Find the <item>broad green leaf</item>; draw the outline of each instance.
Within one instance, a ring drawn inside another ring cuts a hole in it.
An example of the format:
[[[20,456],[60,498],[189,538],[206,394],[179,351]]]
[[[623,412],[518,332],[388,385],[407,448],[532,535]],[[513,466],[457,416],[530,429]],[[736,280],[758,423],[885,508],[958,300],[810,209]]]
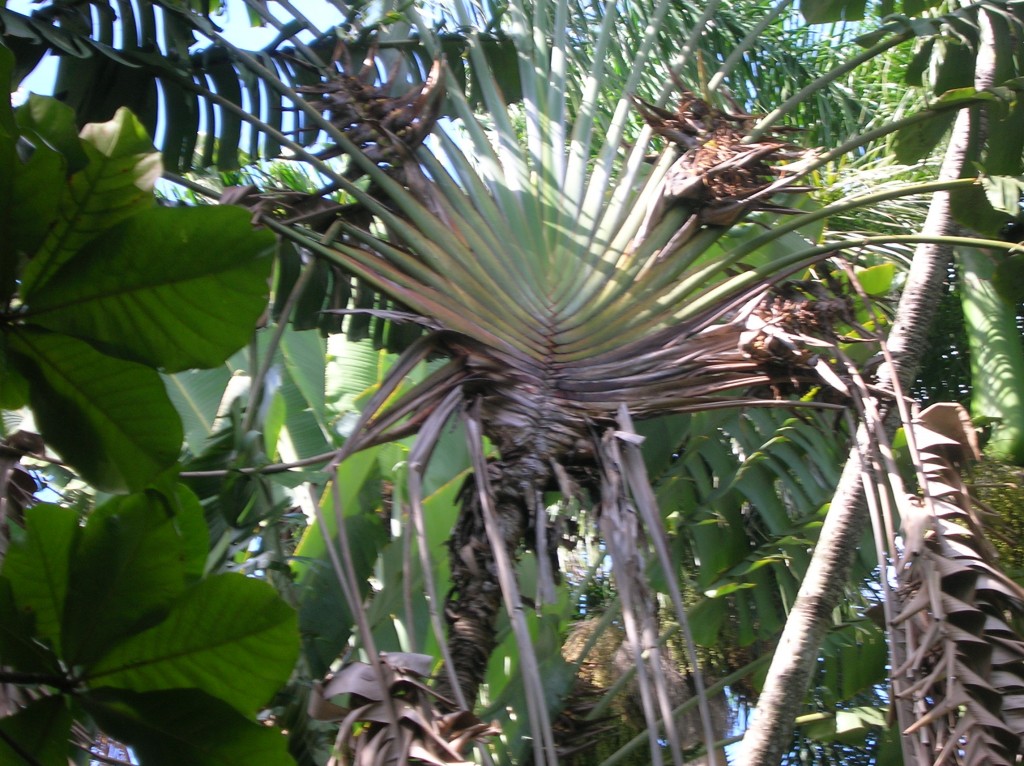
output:
[[[229,704],[245,714],[253,714],[287,680],[297,656],[298,638],[295,613],[268,583],[234,574],[222,574],[206,579],[187,591],[160,623],[118,645],[87,671],[87,681],[94,686],[112,686],[143,692],[195,687]]]
[[[139,693],[118,689],[100,689],[83,697],[83,706],[105,732],[131,747],[146,766],[294,766],[294,761],[287,753],[288,739],[279,732],[251,721],[223,702],[195,689],[179,689]]]
[[[924,120],[900,129],[895,135],[893,143],[893,149],[897,162],[904,164],[913,164],[928,156],[932,150],[936,147],[947,133],[955,120],[955,112],[949,111],[944,111],[933,114]]]
[[[307,656],[313,667],[325,671],[349,639],[353,621],[352,606],[347,601],[340,587],[326,548],[323,528],[318,520],[307,528],[295,552],[292,565],[296,580],[302,585],[299,618]],[[379,481],[380,447],[374,447],[351,456],[339,465],[337,490],[332,480],[325,488],[320,505],[328,528],[327,535],[333,541],[338,540],[338,518],[342,517],[358,577],[365,593],[368,589],[368,580],[379,552],[388,542],[387,531],[377,510],[380,506]]]
[[[321,506],[328,529],[326,534],[332,540],[337,539],[337,517],[354,516],[377,507],[368,509],[360,502],[362,489],[369,484],[375,484],[374,480],[379,477],[379,463],[380,447],[374,447],[350,456],[339,465],[337,474],[339,486],[335,488],[330,482],[323,492]],[[293,567],[298,581],[302,581],[306,565],[304,561],[327,556],[324,532],[318,521],[308,527],[295,551],[295,563]],[[341,506],[336,512],[335,505]]]
[[[0,574],[0,665],[23,672],[31,672],[57,674],[61,672],[58,659],[52,652],[36,639],[34,628],[34,614],[18,608],[9,578]]]
[[[855,640],[848,641],[841,646],[838,653],[838,661],[841,667],[839,691],[844,699],[850,699],[855,695],[863,692],[875,685],[885,681],[888,656],[887,647],[884,636],[880,630],[872,626],[856,629]]]
[[[934,49],[935,43],[935,39],[927,39],[920,43],[920,46],[906,67],[905,76],[905,80],[906,84],[911,86],[920,87],[924,84],[923,76],[930,63],[932,53]]]
[[[16,119],[21,132],[32,140],[38,139],[65,159],[68,174],[72,176],[88,164],[88,159],[83,148],[76,121],[75,111],[70,107],[54,98],[33,94],[29,95],[27,102],[16,110]]]
[[[319,334],[311,331],[297,332],[288,328],[281,339],[281,351],[284,357],[286,370],[305,399],[309,407],[322,423],[325,418],[325,384],[326,344]]]
[[[328,352],[326,372],[326,384],[327,398],[334,410],[343,412],[353,409],[355,400],[379,382],[379,371],[386,353],[375,350],[371,341],[349,341],[341,334],[331,336],[328,340]]]
[[[49,642],[57,653],[61,653],[61,624],[69,580],[70,561],[80,534],[78,514],[72,509],[49,504],[42,504],[25,509],[25,533],[13,538],[3,563],[3,575],[9,579],[18,609],[34,616],[36,636]]]
[[[352,607],[341,588],[330,560],[326,555],[314,560],[302,562],[303,572],[299,609],[299,626],[302,637],[305,660],[309,663],[311,672],[316,676],[327,672],[351,638],[354,621]],[[345,519],[345,532],[348,537],[356,575],[360,584],[360,596],[364,598],[369,591],[369,577],[373,572],[380,552],[388,543],[387,531],[381,519],[375,513],[363,513]],[[390,594],[399,595],[402,591],[400,586]],[[415,573],[407,572],[404,577],[413,577]],[[396,550],[400,551],[398,546],[391,546],[388,550]]]
[[[37,291],[28,301],[30,317],[42,326],[92,341],[111,353],[175,372],[191,367],[215,367],[250,339],[257,318],[266,306],[270,258],[263,257],[273,242],[270,232],[253,230],[247,212],[231,207],[203,207],[195,208],[152,208],[132,216],[90,243],[48,279],[45,290]]]
[[[71,567],[70,583],[64,614],[64,657],[72,665],[90,664],[109,651],[113,645],[160,620],[186,587],[186,544],[178,529],[173,507],[161,493],[150,491],[109,500],[90,514]]]
[[[689,613],[689,619],[695,642],[701,646],[716,646],[719,641],[718,635],[722,625],[729,611],[729,605],[726,599],[707,598],[700,601]]]
[[[954,218],[957,222],[974,231],[983,233],[993,237],[1008,220],[1007,214],[994,208],[985,192],[980,185],[973,185],[969,187],[955,189],[950,192],[950,202]]]
[[[985,168],[990,173],[1017,175],[1021,173],[1024,155],[1024,103],[1018,97],[1008,105],[994,104],[988,108],[988,121],[987,125],[988,137],[985,147]]]
[[[27,258],[35,254],[54,223],[58,213],[58,203],[66,182],[66,159],[60,154],[44,145],[35,148],[25,164],[16,161],[10,211],[11,220],[18,222],[11,229],[7,244],[23,257]]]
[[[283,394],[278,390],[270,394],[270,401],[264,412],[262,428],[264,441],[263,449],[268,458],[273,459],[277,458],[277,445],[288,414],[287,408]]]
[[[1021,200],[1024,195],[1024,180],[1008,176],[991,176],[983,175],[979,179],[987,200],[994,209],[1012,217],[1018,216],[1021,211]]]
[[[874,728],[882,728],[886,726],[887,713],[884,709],[863,706],[836,712],[835,716],[825,715],[810,721],[801,727],[808,738],[821,741],[831,741],[835,740],[852,744],[862,743],[867,733]]]
[[[136,158],[139,164],[129,166],[136,186],[140,189],[151,192],[156,181],[160,176],[160,168],[159,159],[152,157],[153,146],[151,138],[131,112],[126,109],[118,109],[111,121],[101,123],[97,122],[86,125],[81,132],[81,138],[100,152],[102,156],[114,160],[125,158]]]
[[[0,409],[13,410],[19,409],[28,403],[29,393],[29,383],[20,372],[10,358],[6,336],[0,332]]]
[[[71,178],[60,200],[58,218],[34,259],[27,264],[22,275],[22,295],[28,303],[57,270],[87,243],[117,223],[154,204],[153,187],[161,172],[160,160],[143,128],[130,112],[121,108],[110,122],[86,125],[81,134],[88,164]]]
[[[866,293],[871,296],[879,296],[887,294],[891,288],[895,272],[895,266],[891,262],[861,269],[856,271],[856,278]]]
[[[720,587],[708,589],[705,595],[710,598],[719,598],[736,593],[738,591],[753,588],[755,584],[747,582],[733,582]]]
[[[999,94],[996,89],[978,90],[969,86],[965,86],[951,89],[945,92],[932,102],[933,107],[946,107],[959,105],[966,106],[981,102],[996,102],[1005,97]]]
[[[230,370],[225,365],[207,370],[188,370],[172,375],[163,376],[168,395],[181,417],[184,427],[186,444],[193,455],[200,455],[205,450],[207,439],[212,436],[214,423],[224,394],[231,376]]]
[[[63,697],[56,695],[34,701],[15,715],[0,720],[0,763],[13,766],[32,764],[36,766],[68,766],[70,753],[69,738],[72,721],[72,716]],[[27,760],[26,755],[34,760]]]
[[[937,38],[935,48],[935,54],[930,63],[933,71],[932,84],[934,94],[939,95],[960,89],[971,90],[973,85],[975,65],[975,54],[968,46],[958,41],[954,41]]]
[[[508,714],[528,709],[520,651],[513,634],[510,630],[491,655],[486,676],[491,703],[482,714],[487,720],[498,716],[503,734],[508,739],[515,763],[529,762],[531,721],[528,716]],[[576,679],[575,667],[563,658],[561,651],[561,638],[569,626],[565,614],[539,614],[534,610],[525,610],[525,617],[539,665],[540,681],[549,710],[557,709],[570,693],[570,687]]]
[[[12,78],[15,62],[14,54],[4,45],[0,43],[0,80],[8,96],[14,90]],[[10,98],[6,98],[0,105],[0,135],[11,137],[17,134],[16,127],[10,103]]]
[[[175,462],[179,454],[182,436],[180,419],[170,403],[158,374],[148,367],[106,356],[84,342],[67,336],[27,327],[17,327],[8,332],[10,350],[17,369],[30,383],[30,403],[45,441],[97,488],[113,492],[142,489],[157,475]]]
[[[174,525],[182,542],[184,573],[187,581],[198,580],[203,574],[209,547],[209,530],[204,517],[203,509],[197,496],[184,484],[176,483],[173,496],[168,499],[174,509]]]
[[[414,555],[408,564],[403,545],[385,545],[381,552],[376,566],[383,586],[370,603],[366,614],[372,626],[378,630],[387,623],[400,622],[412,645],[427,654],[438,656],[440,651],[429,622],[428,604],[425,598],[413,600],[411,616],[403,597],[406,588],[415,593],[426,591],[419,557]],[[427,550],[442,550],[459,514],[459,504],[457,499],[469,473],[468,467],[464,469],[423,500],[423,512]],[[445,557],[434,557],[432,568],[437,596],[442,599],[451,587],[448,563]],[[416,536],[411,520],[402,527],[402,535]],[[396,475],[396,486],[400,480]]]
[[[998,294],[992,282],[995,270],[993,253],[970,248],[958,248],[956,252],[961,268],[961,298],[970,353],[972,387],[971,415],[975,418],[991,418],[994,422],[986,451],[992,457],[1018,465],[1024,465],[1024,398],[1020,384],[1024,377],[1024,350],[1021,345],[1016,315],[1016,305],[1007,302]]]

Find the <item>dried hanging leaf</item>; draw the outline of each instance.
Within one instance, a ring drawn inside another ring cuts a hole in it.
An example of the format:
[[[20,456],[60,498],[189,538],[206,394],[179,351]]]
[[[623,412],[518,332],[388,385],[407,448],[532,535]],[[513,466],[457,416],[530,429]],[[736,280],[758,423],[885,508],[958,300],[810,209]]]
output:
[[[442,714],[436,708],[438,701],[450,710],[455,704],[435,693],[426,683],[436,660],[428,655],[409,653],[381,653],[377,667],[361,662],[348,663],[323,684],[316,684],[308,712],[316,720],[340,721],[339,745],[349,756],[354,766],[375,766],[386,763],[407,763],[411,759],[437,766],[458,766],[469,765],[462,754],[474,741],[498,734],[500,730],[492,723],[483,722],[469,711]]]
[[[1024,722],[1024,642],[1008,620],[1024,616],[1024,590],[1001,572],[958,468],[978,456],[977,441],[967,415],[961,406],[944,404],[926,409],[910,428],[923,465],[923,497],[906,502],[901,526],[906,547],[897,569],[896,615],[891,627],[896,645],[894,682],[897,704],[908,706],[911,724],[903,734],[915,736],[937,763],[1013,765],[1021,748]]]

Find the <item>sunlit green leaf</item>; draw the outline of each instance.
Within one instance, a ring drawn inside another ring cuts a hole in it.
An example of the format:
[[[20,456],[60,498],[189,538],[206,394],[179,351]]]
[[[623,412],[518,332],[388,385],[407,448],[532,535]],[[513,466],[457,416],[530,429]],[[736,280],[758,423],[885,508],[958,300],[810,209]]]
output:
[[[895,272],[895,266],[891,263],[887,263],[856,270],[856,277],[861,286],[869,296],[879,296],[887,294],[891,288]]]
[[[83,148],[90,162],[72,177],[59,203],[59,216],[34,259],[26,265],[22,277],[22,294],[29,304],[40,287],[52,277],[58,269],[87,243],[117,223],[154,204],[153,186],[161,171],[160,160],[143,128],[127,109],[120,109],[110,122],[89,125],[82,130]]]
[[[295,612],[282,601],[269,583],[234,574],[223,574],[210,577],[190,589],[173,607],[159,624],[122,642],[90,668],[87,674],[90,685],[111,686],[142,692],[195,687],[229,704],[245,714],[253,714],[288,679],[298,652],[298,637]]]
[[[1024,195],[1024,180],[1015,177],[1003,176],[992,176],[984,175],[980,177],[981,186],[984,190],[986,198],[994,209],[1013,217],[1019,216],[1021,210],[1021,200]]]
[[[325,416],[325,368],[326,344],[319,334],[311,331],[301,332],[286,330],[281,340],[281,351],[284,357],[286,370],[305,399],[313,413],[322,421]]]
[[[100,353],[84,342],[68,336],[20,326],[9,333],[9,347],[18,372],[30,382],[30,400],[39,428],[46,441],[92,484],[107,491],[138,490],[177,460],[182,438],[180,419],[170,403],[158,374],[145,366],[112,358]]]
[[[72,509],[48,504],[42,504],[25,509],[25,534],[13,538],[3,563],[3,575],[9,579],[18,609],[34,616],[36,636],[50,643],[59,654],[61,650],[61,625],[68,586],[70,561],[77,544],[80,531],[78,513]]]
[[[108,352],[172,371],[218,365],[250,339],[255,320],[265,308],[271,259],[263,257],[272,243],[270,233],[254,231],[245,210],[225,207],[157,208],[139,212],[83,247],[78,254],[50,276],[45,290],[37,291],[28,301],[30,316],[42,326],[95,342]]]
[[[38,139],[64,158],[67,173],[72,176],[88,164],[88,159],[82,147],[74,109],[54,98],[39,95],[32,93],[28,99],[16,112],[17,124],[21,131],[31,139]],[[61,187],[65,178],[60,177]]]
[[[186,590],[186,544],[175,522],[175,509],[161,493],[150,491],[111,499],[92,512],[84,529],[71,569],[64,619],[64,655],[71,664],[88,664],[100,657],[115,643],[161,619],[174,601]],[[103,620],[96,620],[97,614],[103,614]]]

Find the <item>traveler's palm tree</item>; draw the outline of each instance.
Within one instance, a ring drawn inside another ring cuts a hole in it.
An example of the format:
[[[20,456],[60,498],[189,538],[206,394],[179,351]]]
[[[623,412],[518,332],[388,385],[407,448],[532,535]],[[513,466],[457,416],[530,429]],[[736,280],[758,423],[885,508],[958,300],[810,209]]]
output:
[[[803,212],[802,177],[867,140],[855,138],[822,158],[800,151],[801,133],[771,132],[787,109],[806,108],[808,97],[828,86],[822,80],[767,121],[746,112],[751,96],[738,76],[730,98],[696,52],[705,20],[692,20],[678,60],[663,61],[671,2],[646,7],[560,3],[477,10],[500,34],[470,33],[480,19],[457,10],[457,47],[409,8],[401,29],[383,27],[364,67],[354,50],[322,39],[281,52],[246,53],[227,43],[201,14],[165,13],[166,35],[178,31],[179,54],[195,28],[214,39],[224,62],[208,56],[209,82],[127,43],[122,59],[158,69],[168,110],[163,149],[172,169],[190,164],[201,106],[209,106],[203,159],[231,168],[247,122],[252,154],[274,155],[281,146],[314,169],[323,190],[309,195],[232,190],[230,199],[252,206],[261,224],[389,299],[387,308],[363,309],[396,326],[407,323],[423,330],[389,371],[336,460],[413,433],[408,499],[424,556],[422,476],[442,435],[457,421],[468,439],[472,468],[449,541],[451,589],[443,603],[427,584],[445,661],[434,702],[442,712],[472,710],[485,676],[503,604],[518,644],[536,763],[555,763],[558,749],[523,607],[553,598],[561,531],[556,514],[592,507],[613,568],[654,760],[660,762],[658,719],[665,722],[672,761],[683,762],[663,673],[649,570],[676,570],[640,451],[636,422],[676,414],[744,407],[840,409],[866,392],[844,364],[834,366],[836,333],[866,336],[854,280],[826,258],[842,247],[812,241],[827,213],[910,193],[896,188],[865,200],[839,201],[831,211]],[[401,704],[409,705],[419,668],[415,660],[398,658],[373,666],[374,682],[402,690],[391,700],[342,675],[333,689],[380,701],[355,745],[364,763],[416,746],[440,761],[458,757],[435,742],[440,731],[449,742],[487,731],[471,719],[417,717],[425,735],[411,743],[397,731]],[[536,592],[521,593],[514,564],[524,548],[534,551],[540,574]],[[687,635],[687,614],[677,577],[662,578],[676,619]],[[87,113],[81,86],[89,75],[66,68],[62,83]],[[409,388],[405,376],[421,362],[440,359],[422,382]],[[912,31],[894,27],[877,49],[910,38]],[[396,55],[412,28],[417,33],[414,57]],[[47,27],[43,39],[66,43],[67,32]],[[820,431],[807,452],[834,444]],[[337,552],[340,578],[347,579],[344,547]],[[364,629],[361,647],[373,655],[373,636]],[[705,741],[718,737],[705,710]],[[737,432],[725,454],[745,449]],[[730,434],[719,420],[709,435]],[[280,97],[293,113],[275,107]]]

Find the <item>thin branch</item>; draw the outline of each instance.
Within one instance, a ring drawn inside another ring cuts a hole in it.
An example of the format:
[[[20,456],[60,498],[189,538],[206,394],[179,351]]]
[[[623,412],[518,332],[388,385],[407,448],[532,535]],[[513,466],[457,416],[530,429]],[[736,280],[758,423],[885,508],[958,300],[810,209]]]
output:
[[[250,475],[261,475],[287,472],[293,469],[326,463],[337,457],[339,449],[327,452],[290,462],[270,464],[263,466],[258,466],[200,471],[183,471],[178,475],[182,478],[220,478],[235,474]]]
[[[274,363],[275,356],[289,322],[290,315],[306,286],[316,271],[317,261],[311,257],[303,267],[290,292],[281,311],[280,319],[276,325],[267,346],[263,351],[263,359],[251,381],[249,402],[242,423],[242,432],[247,433],[251,428],[258,410],[262,403],[266,378]]]
[[[0,670],[0,683],[6,683],[24,686],[49,686],[64,691],[69,691],[74,688],[75,682],[61,675],[4,670]]]

